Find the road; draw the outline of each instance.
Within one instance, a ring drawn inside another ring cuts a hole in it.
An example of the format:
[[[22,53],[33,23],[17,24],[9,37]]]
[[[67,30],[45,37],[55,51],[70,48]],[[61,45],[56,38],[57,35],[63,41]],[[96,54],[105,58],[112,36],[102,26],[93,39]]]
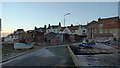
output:
[[[3,63],[3,66],[66,66],[73,65],[72,59],[71,58],[66,47],[67,46],[47,46],[49,47],[44,47],[40,49],[38,49],[34,51],[19,57],[13,59]]]

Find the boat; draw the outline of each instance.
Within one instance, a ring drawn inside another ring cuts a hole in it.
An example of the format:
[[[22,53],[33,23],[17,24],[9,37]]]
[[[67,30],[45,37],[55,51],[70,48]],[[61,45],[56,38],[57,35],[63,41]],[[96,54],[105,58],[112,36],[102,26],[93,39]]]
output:
[[[31,44],[19,43],[15,43],[14,45],[14,49],[29,49],[33,47],[33,45]]]

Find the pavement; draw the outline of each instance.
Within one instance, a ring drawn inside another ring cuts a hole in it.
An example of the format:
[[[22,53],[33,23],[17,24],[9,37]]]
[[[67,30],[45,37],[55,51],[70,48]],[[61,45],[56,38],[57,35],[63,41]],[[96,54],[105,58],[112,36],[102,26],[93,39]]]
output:
[[[49,47],[44,47],[40,49],[35,50],[26,54],[15,58],[10,60],[3,63],[2,62],[3,66],[65,66],[74,65],[70,56],[66,47],[67,46],[47,46]]]

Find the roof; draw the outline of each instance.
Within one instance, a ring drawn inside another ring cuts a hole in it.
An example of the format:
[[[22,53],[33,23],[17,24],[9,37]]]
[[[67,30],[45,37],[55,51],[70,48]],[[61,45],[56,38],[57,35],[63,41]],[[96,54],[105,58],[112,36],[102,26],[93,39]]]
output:
[[[17,31],[25,31],[22,29],[17,29]]]
[[[87,28],[96,28],[97,26],[97,21],[95,21],[93,20],[92,22],[88,23]]]
[[[67,28],[71,30],[78,30],[79,29],[79,25],[75,26],[68,26]]]
[[[117,16],[115,17],[106,18],[98,19],[98,22],[103,23],[108,22],[106,23],[111,22],[118,22],[119,21],[119,17]]]
[[[46,29],[50,29],[50,27],[52,27],[54,29],[59,27],[59,25],[53,25],[51,26]]]
[[[28,30],[27,33],[34,32],[34,30]]]
[[[85,27],[86,29],[87,25],[81,25],[81,28]]]
[[[16,34],[10,34],[5,37],[13,36]]]
[[[56,35],[56,33],[52,32],[45,34],[45,36]]]
[[[110,28],[120,28],[120,23],[115,23],[113,24],[104,24],[103,27],[107,29]]]
[[[60,31],[62,31],[67,27],[61,27]]]

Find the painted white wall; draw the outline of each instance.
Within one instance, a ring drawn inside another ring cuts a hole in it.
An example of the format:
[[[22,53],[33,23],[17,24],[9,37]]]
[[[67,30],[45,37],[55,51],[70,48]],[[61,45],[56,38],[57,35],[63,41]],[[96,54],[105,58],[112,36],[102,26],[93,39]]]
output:
[[[12,36],[14,37],[10,36],[5,38],[5,42],[12,42],[19,37],[15,36]]]
[[[58,33],[59,33],[59,32],[61,28],[62,27],[57,27],[59,28],[56,28],[52,29],[54,28],[46,29],[46,34],[51,32]]]
[[[86,29],[87,28],[81,28],[81,27],[80,25],[77,31],[76,29],[74,33],[72,32],[67,28],[66,28],[62,31],[58,32],[60,33],[64,33],[71,34],[75,34],[82,35],[82,34],[87,32]],[[85,32],[82,31],[85,30]]]
[[[72,34],[70,30],[67,28],[66,27],[63,31],[63,33]]]

